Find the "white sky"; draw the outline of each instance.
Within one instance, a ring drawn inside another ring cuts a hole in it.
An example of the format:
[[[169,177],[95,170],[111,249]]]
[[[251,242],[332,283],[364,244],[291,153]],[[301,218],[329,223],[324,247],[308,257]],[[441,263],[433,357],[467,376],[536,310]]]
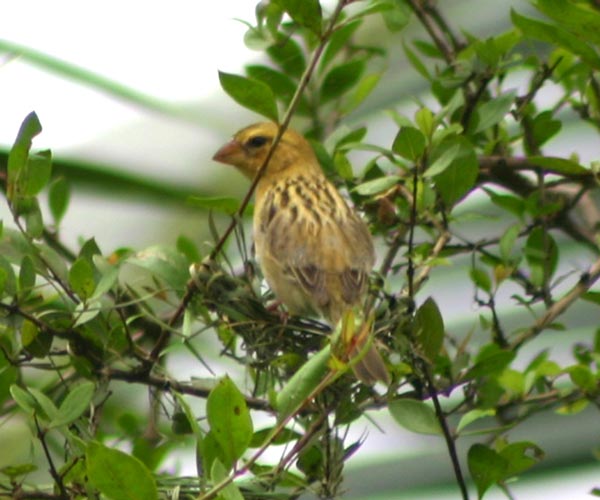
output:
[[[100,2],[73,0],[35,1],[21,0],[17,2],[4,2],[2,9],[2,36],[5,40],[24,45],[88,69],[152,96],[175,103],[197,101],[218,90],[217,69],[239,71],[242,61],[251,55],[242,42],[245,26],[232,17],[254,20],[254,1],[232,0],[215,2],[184,0],[175,0],[170,2],[109,0]],[[93,139],[102,133],[136,118],[132,110],[97,92],[57,77],[53,77],[18,60],[7,62],[3,55],[0,70],[0,107],[2,114],[0,125],[0,143],[10,143],[22,118],[34,108],[37,112],[45,129],[38,141],[59,149]]]

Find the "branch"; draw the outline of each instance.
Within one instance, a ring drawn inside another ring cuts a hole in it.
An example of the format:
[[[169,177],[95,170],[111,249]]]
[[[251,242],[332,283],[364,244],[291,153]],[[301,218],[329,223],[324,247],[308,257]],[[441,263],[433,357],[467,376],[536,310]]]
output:
[[[170,379],[149,374],[146,371],[134,370],[129,371],[117,369],[104,368],[98,373],[103,377],[113,380],[118,380],[130,383],[136,383],[157,388],[163,391],[171,391],[202,398],[207,398],[213,387],[195,385],[194,383],[185,383]],[[274,413],[275,411],[268,401],[258,398],[245,396],[245,400],[248,407],[257,410]]]
[[[438,398],[437,390],[434,385],[433,379],[430,373],[425,361],[421,361],[421,368],[427,384],[428,391],[434,405],[435,412],[443,433],[454,470],[457,482],[459,486],[463,500],[469,500],[468,492],[458,457],[455,441],[449,428],[442,408]]]
[[[455,54],[453,49],[447,42],[445,38],[445,34],[438,24],[435,17],[430,14],[431,6],[427,10],[423,5],[422,0],[408,0],[408,3],[419,19],[431,37],[435,44],[442,54],[445,60],[449,65],[452,64],[455,58]]]
[[[578,299],[589,290],[592,285],[600,278],[600,258],[592,266],[589,271],[583,274],[576,285],[559,300],[546,310],[545,314],[540,317],[533,326],[516,338],[511,344],[511,349],[516,351],[523,343],[536,336],[547,327],[559,316],[563,313]]]

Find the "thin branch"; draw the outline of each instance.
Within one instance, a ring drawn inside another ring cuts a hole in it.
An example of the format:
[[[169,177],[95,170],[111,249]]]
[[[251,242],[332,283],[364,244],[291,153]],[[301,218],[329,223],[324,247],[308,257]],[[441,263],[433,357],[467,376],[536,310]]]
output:
[[[427,9],[423,5],[422,0],[408,0],[408,3],[419,19],[431,37],[435,44],[442,54],[445,60],[449,65],[453,63],[455,58],[455,52],[446,40],[444,31],[441,30],[435,19]]]
[[[469,500],[469,496],[464,477],[461,468],[456,448],[455,441],[449,428],[442,408],[438,398],[437,391],[434,385],[433,379],[425,362],[423,360],[420,365],[427,384],[428,391],[434,405],[435,412],[443,433],[451,460],[456,478],[458,484],[462,495],[463,500]]]
[[[444,230],[439,236],[429,256],[429,260],[437,258],[451,238],[450,231]],[[418,290],[423,284],[427,279],[430,273],[434,266],[430,265],[424,265],[421,269],[418,275],[415,279],[413,285],[414,291]]]
[[[59,490],[60,494],[60,498],[67,500],[69,499],[69,496],[62,480],[62,477],[58,473],[55,467],[49,450],[45,440],[45,432],[40,426],[37,416],[33,414],[34,420],[37,431],[37,436],[40,441],[49,466],[49,471],[54,481],[56,486]]]
[[[170,391],[202,398],[207,398],[213,387],[197,385],[199,384],[181,382],[163,377],[152,375],[144,371],[136,370],[125,370],[105,368],[100,371],[101,376],[111,380],[118,380],[134,384],[140,384],[156,388],[163,391]],[[274,413],[274,409],[267,400],[245,396],[246,403],[249,408]]]
[[[576,285],[559,300],[546,310],[546,312],[536,321],[534,325],[515,339],[511,344],[511,350],[517,350],[523,343],[536,336],[553,322],[556,318],[562,314],[578,299],[589,290],[592,285],[600,278],[600,258],[592,266],[589,271],[583,274]]]

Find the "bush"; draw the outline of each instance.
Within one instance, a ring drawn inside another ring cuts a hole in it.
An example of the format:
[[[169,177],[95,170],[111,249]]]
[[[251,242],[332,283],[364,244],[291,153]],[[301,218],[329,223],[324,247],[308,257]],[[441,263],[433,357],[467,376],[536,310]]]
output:
[[[412,432],[440,436],[463,498],[468,498],[465,464],[481,498],[495,483],[508,492],[508,482],[545,459],[539,443],[514,439],[514,432],[537,413],[555,411],[568,416],[600,403],[597,365],[600,349],[596,318],[600,293],[592,288],[600,275],[597,229],[597,163],[546,154],[543,149],[562,133],[564,123],[581,122],[596,134],[600,128],[599,37],[600,13],[593,2],[537,0],[538,19],[511,11],[512,28],[484,39],[458,32],[434,4],[425,0],[340,1],[327,13],[317,0],[274,0],[258,4],[255,24],[249,24],[246,43],[265,52],[265,63],[246,66],[246,76],[220,73],[221,87],[239,104],[287,128],[291,119],[311,140],[329,178],[363,211],[379,243],[380,267],[373,273],[369,301],[375,310],[373,329],[393,379],[389,387],[368,387],[357,381],[323,343],[330,328],[315,319],[291,317],[285,322],[271,308],[245,247],[241,220],[249,207],[229,198],[195,197],[195,205],[233,216],[225,233],[211,226],[216,242],[209,255],[202,256],[192,241],[182,237],[177,245],[103,252],[92,238],[74,253],[61,242],[58,231],[69,202],[69,169],[53,175],[51,152],[31,149],[42,128],[34,112],[26,118],[3,165],[4,194],[14,220],[3,225],[0,245],[0,401],[6,430],[17,421],[22,437],[33,444],[32,460],[1,469],[0,495],[17,498],[221,498],[295,498],[309,490],[326,499],[344,494],[342,475],[345,462],[361,449],[362,440],[349,442],[346,429],[371,410],[386,408],[397,423]],[[379,30],[399,31],[421,22],[429,38],[404,39],[403,52],[429,89],[411,113],[389,110],[395,138],[388,144],[367,142],[367,127],[354,127],[352,119],[382,85],[393,87],[397,74],[384,75],[385,56],[399,47],[369,42]],[[450,332],[432,282],[451,271],[462,302],[477,304],[477,323]],[[215,340],[230,367],[210,380],[179,380],[169,375],[169,358],[200,360]],[[167,457],[191,445],[195,451],[198,477],[179,477],[161,467]],[[566,363],[536,343],[554,329],[567,339],[573,358]],[[130,385],[149,388],[150,400],[136,406]],[[279,462],[266,461],[264,452],[285,444]],[[51,222],[41,215],[39,193],[47,193]],[[465,457],[457,451],[457,443],[477,434]],[[584,271],[573,268],[573,260],[586,263]],[[235,233],[238,246],[226,246]]]

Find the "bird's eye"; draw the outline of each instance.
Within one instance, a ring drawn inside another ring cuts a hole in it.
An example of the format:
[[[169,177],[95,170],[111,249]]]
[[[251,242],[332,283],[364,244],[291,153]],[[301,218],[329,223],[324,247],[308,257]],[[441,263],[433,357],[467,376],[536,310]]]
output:
[[[253,148],[258,148],[264,146],[270,140],[266,137],[264,136],[255,136],[251,138],[245,143],[250,147]]]

